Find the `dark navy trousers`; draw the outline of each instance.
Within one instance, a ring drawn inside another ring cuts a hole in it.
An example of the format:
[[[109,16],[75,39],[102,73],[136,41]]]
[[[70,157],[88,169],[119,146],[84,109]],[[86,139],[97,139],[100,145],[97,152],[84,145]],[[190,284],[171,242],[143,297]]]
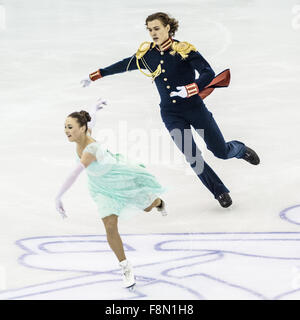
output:
[[[216,199],[221,194],[229,191],[224,184],[213,170],[204,160],[193,138],[191,128],[192,127],[201,135],[210,151],[217,157],[222,159],[237,158],[242,158],[246,150],[244,143],[237,141],[232,141],[226,142],[211,112],[207,110],[206,106],[202,103],[190,106],[191,105],[181,104],[169,109],[161,106],[161,115],[166,127],[170,133],[173,140],[177,146],[185,156],[185,158],[201,181],[211,192]]]

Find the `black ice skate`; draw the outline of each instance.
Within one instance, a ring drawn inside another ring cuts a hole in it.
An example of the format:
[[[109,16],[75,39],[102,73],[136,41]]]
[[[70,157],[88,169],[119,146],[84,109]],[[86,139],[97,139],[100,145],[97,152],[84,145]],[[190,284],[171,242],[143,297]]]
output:
[[[224,193],[220,195],[217,198],[217,199],[222,207],[225,208],[229,207],[232,203],[232,200],[229,194],[228,193]]]
[[[241,158],[243,159],[250,163],[250,164],[254,165],[258,165],[260,162],[260,160],[258,156],[255,151],[250,148],[246,146],[246,150],[244,156]]]
[[[159,212],[163,215],[161,216],[167,216],[167,214],[168,214],[166,210],[166,206],[165,202],[161,199],[161,201],[160,205],[156,207],[158,212]]]

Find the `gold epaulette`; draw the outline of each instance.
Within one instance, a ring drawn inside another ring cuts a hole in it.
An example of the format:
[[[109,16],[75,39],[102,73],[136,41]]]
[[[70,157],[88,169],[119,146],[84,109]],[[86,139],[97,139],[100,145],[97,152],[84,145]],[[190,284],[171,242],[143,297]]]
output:
[[[138,51],[136,53],[136,57],[137,59],[141,59],[147,52],[150,48],[151,44],[151,42],[143,42],[139,47]]]
[[[170,53],[171,55],[175,55],[176,53],[180,54],[183,59],[187,58],[189,53],[192,51],[197,51],[197,49],[191,44],[187,42],[176,42],[174,41],[171,46],[172,51]]]

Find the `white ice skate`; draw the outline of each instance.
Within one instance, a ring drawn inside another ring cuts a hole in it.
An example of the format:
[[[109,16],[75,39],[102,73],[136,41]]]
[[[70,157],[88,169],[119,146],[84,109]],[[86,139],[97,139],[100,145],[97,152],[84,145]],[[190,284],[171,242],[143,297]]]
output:
[[[122,273],[123,285],[124,287],[130,289],[128,290],[133,290],[135,285],[136,284],[132,266],[130,262],[128,260],[124,260],[119,263]]]
[[[159,212],[160,212],[162,216],[167,216],[168,214],[166,210],[166,206],[165,202],[161,199],[161,205],[158,207],[156,207],[158,211]]]

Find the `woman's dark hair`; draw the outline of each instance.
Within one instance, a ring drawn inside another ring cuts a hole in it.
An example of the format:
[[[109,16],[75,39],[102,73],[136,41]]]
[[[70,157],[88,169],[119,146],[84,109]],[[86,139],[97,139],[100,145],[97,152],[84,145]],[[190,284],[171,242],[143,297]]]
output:
[[[169,23],[170,27],[169,36],[171,37],[175,35],[175,33],[178,29],[179,24],[177,20],[173,18],[172,18],[167,14],[162,12],[158,12],[148,16],[146,19],[146,27],[148,23],[149,22],[155,20],[160,20],[162,24],[166,27]]]
[[[86,131],[87,133],[88,127],[87,123],[92,120],[88,112],[83,110],[79,111],[81,112],[74,112],[68,115],[70,116],[67,117],[71,117],[77,119],[78,123],[79,123],[80,127],[85,126],[86,126]]]

